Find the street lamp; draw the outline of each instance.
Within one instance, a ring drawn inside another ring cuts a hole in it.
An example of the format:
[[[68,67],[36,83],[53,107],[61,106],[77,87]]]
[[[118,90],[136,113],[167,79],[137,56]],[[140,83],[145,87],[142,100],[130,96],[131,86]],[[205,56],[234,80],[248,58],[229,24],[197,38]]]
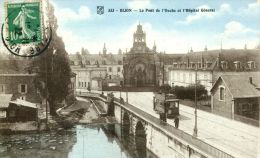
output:
[[[198,133],[197,124],[197,66],[196,64],[195,75],[195,124],[193,134],[194,137],[197,137]]]

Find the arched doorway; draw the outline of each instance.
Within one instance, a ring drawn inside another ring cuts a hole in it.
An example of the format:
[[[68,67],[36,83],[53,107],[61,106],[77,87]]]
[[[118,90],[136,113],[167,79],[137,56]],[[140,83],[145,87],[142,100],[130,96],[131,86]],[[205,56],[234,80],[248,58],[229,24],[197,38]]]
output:
[[[135,133],[135,141],[136,147],[138,158],[145,158],[146,156],[146,140],[147,142],[146,137],[145,128],[141,122],[139,120],[136,126]]]

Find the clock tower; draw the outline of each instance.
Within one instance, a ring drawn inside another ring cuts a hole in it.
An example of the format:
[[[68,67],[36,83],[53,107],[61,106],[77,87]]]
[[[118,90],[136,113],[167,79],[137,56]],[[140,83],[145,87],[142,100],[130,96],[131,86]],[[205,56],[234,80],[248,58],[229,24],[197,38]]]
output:
[[[142,29],[142,25],[138,24],[137,26],[137,30],[133,35],[133,52],[138,53],[145,53],[146,51],[146,34]]]

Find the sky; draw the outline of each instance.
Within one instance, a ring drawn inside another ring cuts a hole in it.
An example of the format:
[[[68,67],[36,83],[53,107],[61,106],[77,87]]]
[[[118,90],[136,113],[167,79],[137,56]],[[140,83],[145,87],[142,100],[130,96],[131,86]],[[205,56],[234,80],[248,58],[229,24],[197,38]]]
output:
[[[95,54],[102,50],[105,42],[108,52],[114,54],[118,53],[119,48],[124,51],[131,49],[133,42],[133,35],[139,22],[146,33],[147,46],[151,49],[156,42],[157,51],[164,51],[167,53],[187,53],[191,48],[195,51],[202,51],[206,46],[208,50],[220,49],[222,43],[222,49],[243,49],[246,43],[248,49],[253,49],[260,41],[260,3],[255,0],[241,0],[238,4],[238,0],[161,0],[50,0],[55,8],[55,14],[58,20],[58,35],[62,36],[68,53],[74,53],[78,52],[83,48],[87,49],[91,54]],[[157,13],[137,12],[119,12],[109,13],[107,9],[128,9],[136,9],[176,9],[194,9],[198,8],[215,9],[215,12],[199,12],[195,13],[179,12],[161,12]],[[97,6],[104,6],[105,12],[101,15],[97,14]]]

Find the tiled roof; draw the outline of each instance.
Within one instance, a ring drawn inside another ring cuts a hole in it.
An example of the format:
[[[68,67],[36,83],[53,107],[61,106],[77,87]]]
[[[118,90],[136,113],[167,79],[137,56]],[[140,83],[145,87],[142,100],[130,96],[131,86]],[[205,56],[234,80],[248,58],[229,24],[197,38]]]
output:
[[[233,98],[247,98],[256,97],[260,97],[260,91],[257,90],[255,85],[254,84],[256,84],[256,85],[260,83],[260,73],[258,74],[253,75],[255,76],[241,75],[223,75],[219,77],[219,78],[213,86],[211,91],[215,88],[218,82],[218,81],[222,79],[227,88],[230,92],[232,94]],[[252,84],[250,83],[249,78],[250,77],[252,77],[253,84]]]
[[[37,106],[35,103],[33,103],[23,100],[19,99],[17,99],[13,101],[10,101],[10,103],[15,104],[18,106],[22,106],[26,107],[35,108],[36,110]]]
[[[188,63],[188,60],[190,64],[193,63],[201,62],[203,60],[204,63],[208,62],[209,64],[210,62],[210,66],[206,67],[203,68],[212,70],[215,69],[215,70],[220,68],[218,67],[217,66],[217,61],[219,57],[219,62],[223,61],[228,63],[227,64],[227,70],[235,70],[235,67],[234,62],[236,61],[240,61],[242,65],[240,66],[242,66],[241,70],[247,70],[248,67],[247,62],[254,61],[256,64],[258,70],[260,70],[259,66],[260,64],[260,50],[254,49],[224,49],[220,50],[211,50],[195,52],[184,54],[183,53],[182,57],[177,60],[172,59],[172,62],[181,63]],[[179,67],[176,68],[180,69],[184,69],[187,68],[187,67],[183,65]]]
[[[4,60],[0,60],[0,74],[23,74],[28,73],[29,64],[29,60],[24,59],[24,60],[8,59]]]
[[[97,54],[89,54],[85,55],[75,54],[71,54],[73,55],[69,55],[70,60],[74,62],[82,62],[82,64],[87,65],[95,65],[98,61],[99,65],[108,65],[112,64],[113,65],[117,65],[119,62],[120,60],[122,63],[123,58],[123,55],[119,54],[109,54],[105,55]]]

